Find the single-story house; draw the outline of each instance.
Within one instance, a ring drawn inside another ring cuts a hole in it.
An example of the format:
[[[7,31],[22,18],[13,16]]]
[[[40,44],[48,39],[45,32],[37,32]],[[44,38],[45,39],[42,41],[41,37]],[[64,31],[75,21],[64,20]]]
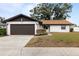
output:
[[[46,29],[49,33],[50,32],[69,32],[70,30],[70,25],[71,25],[73,24],[66,20],[48,20],[38,21],[27,16],[22,14],[18,14],[20,15],[17,15],[8,19],[7,19],[3,22],[6,22],[7,28],[7,35],[33,35],[37,34],[37,31],[35,30],[40,29],[45,29],[44,27],[44,25],[47,25],[48,27],[48,29]]]

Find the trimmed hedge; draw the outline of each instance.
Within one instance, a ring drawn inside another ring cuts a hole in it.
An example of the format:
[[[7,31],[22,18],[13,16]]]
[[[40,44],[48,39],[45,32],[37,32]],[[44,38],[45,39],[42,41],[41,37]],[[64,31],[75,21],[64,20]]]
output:
[[[38,29],[37,32],[36,36],[45,35],[47,35],[47,33],[45,29]]]
[[[0,28],[0,35],[4,36],[5,34],[6,36],[6,29]]]

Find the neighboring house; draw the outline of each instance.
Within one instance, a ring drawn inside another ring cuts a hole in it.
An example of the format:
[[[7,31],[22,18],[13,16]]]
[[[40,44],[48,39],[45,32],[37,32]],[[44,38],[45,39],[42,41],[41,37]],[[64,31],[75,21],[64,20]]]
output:
[[[0,23],[0,28],[6,28],[6,24],[1,22]]]
[[[73,28],[73,32],[79,32],[79,27],[77,26]]]
[[[22,14],[18,14],[20,15],[17,15],[8,19],[7,19],[3,22],[6,22],[7,26],[7,35],[33,35],[37,34],[37,31],[35,30],[40,29],[44,29],[43,26],[44,25],[48,25],[49,26],[47,30],[49,31],[47,32],[69,32],[70,28],[70,25],[73,24],[65,20],[50,20],[38,21],[27,16]]]

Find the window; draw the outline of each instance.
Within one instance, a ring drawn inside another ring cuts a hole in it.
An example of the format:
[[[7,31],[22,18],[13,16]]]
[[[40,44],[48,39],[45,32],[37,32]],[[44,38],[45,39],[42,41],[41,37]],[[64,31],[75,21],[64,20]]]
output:
[[[66,26],[61,26],[62,31],[63,30],[66,29]]]

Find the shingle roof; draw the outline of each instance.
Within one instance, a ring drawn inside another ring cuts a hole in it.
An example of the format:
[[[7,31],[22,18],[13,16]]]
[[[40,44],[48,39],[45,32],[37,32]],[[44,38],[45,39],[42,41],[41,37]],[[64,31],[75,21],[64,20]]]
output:
[[[3,21],[4,23],[10,21],[14,20],[16,18],[21,16],[26,17],[34,21],[38,21],[34,19],[33,19],[30,17],[23,14],[18,14],[18,15],[11,17]]]
[[[72,24],[72,23],[66,20],[41,20],[42,24],[55,24],[53,25],[61,24],[59,25],[63,24],[68,25]]]

